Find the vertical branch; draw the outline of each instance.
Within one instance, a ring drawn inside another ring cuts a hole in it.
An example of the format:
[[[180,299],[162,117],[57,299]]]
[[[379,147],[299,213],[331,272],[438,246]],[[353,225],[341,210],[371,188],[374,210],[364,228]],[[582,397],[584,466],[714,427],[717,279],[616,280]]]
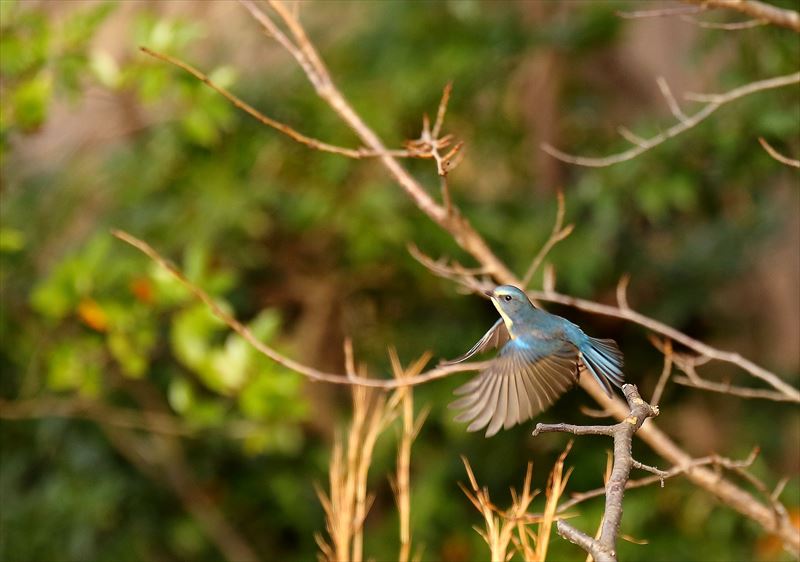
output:
[[[562,537],[579,546],[592,556],[596,562],[616,562],[616,543],[622,516],[622,504],[625,489],[632,467],[647,468],[633,459],[632,452],[632,438],[647,418],[657,416],[660,411],[642,399],[635,385],[625,384],[622,389],[630,409],[628,416],[619,423],[609,426],[579,426],[567,424],[537,424],[533,436],[546,432],[564,432],[579,435],[605,435],[613,438],[614,445],[612,470],[606,485],[606,496],[605,509],[599,537],[595,539],[563,520],[558,520],[557,529]]]

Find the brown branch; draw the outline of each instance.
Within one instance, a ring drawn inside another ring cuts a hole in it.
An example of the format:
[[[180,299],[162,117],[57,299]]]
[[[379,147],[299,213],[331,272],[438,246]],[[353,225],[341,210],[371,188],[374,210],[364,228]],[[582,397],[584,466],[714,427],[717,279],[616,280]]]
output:
[[[453,236],[454,240],[480,264],[481,268],[497,282],[519,284],[519,280],[492,251],[483,239],[455,209],[451,212],[436,203],[425,190],[391,155],[385,154],[378,158],[392,177],[423,213]],[[800,539],[792,526],[785,520],[776,519],[773,512],[744,490],[703,467],[697,467],[686,474],[693,482],[708,491],[732,508],[760,524],[766,531],[776,533],[794,553],[800,552]],[[319,70],[308,64],[294,44],[287,41],[287,49],[295,57],[320,95],[351,129],[355,130],[366,146],[372,149],[383,149],[381,141],[358,116],[330,81],[320,81]],[[641,324],[643,320],[659,332],[669,337],[679,332],[653,320],[600,304],[547,291],[540,294],[549,300],[611,316],[615,316]],[[673,464],[690,461],[691,457],[652,423],[648,423],[637,434],[661,456]],[[714,352],[714,359],[731,362],[752,373],[757,371],[763,376],[777,376],[733,353],[721,352],[681,334],[683,342]],[[629,409],[620,400],[609,400],[603,391],[589,381],[582,381],[581,385],[600,405],[613,412],[618,419],[625,419]],[[251,2],[244,0],[244,4],[257,20],[266,28],[273,23]],[[293,15],[284,9],[280,16],[299,27]],[[300,34],[306,43],[310,44],[304,34]],[[282,6],[276,2],[271,2],[272,6]],[[343,382],[334,377],[331,382]]]
[[[679,119],[677,123],[663,132],[648,139],[643,139],[628,150],[605,157],[587,157],[569,154],[558,149],[547,143],[541,145],[542,150],[554,157],[567,163],[590,167],[605,167],[630,160],[670,139],[675,137],[699,124],[722,106],[737,99],[753,93],[785,86],[800,83],[800,73],[791,74],[749,83],[722,94],[707,95],[687,94],[685,97],[694,101],[700,101],[708,103],[702,109],[684,119]]]
[[[633,480],[629,480],[626,484],[626,490],[647,486],[659,482],[663,488],[665,480],[684,474],[694,468],[711,465],[718,468],[743,469],[751,466],[757,455],[759,448],[755,448],[747,458],[740,461],[736,461],[716,455],[712,455],[695,459],[684,465],[674,467],[655,475]],[[571,494],[571,499],[559,505],[557,513],[562,513],[587,500],[603,495],[606,487],[601,487],[589,491]]]
[[[635,462],[631,453],[633,437],[647,418],[657,416],[659,412],[657,407],[653,407],[642,399],[635,385],[627,384],[621,387],[629,406],[629,414],[619,423],[609,426],[580,426],[568,424],[537,424],[532,436],[547,432],[565,432],[577,435],[604,435],[612,437],[614,442],[613,465],[610,476],[606,484],[606,497],[605,510],[599,538],[594,539],[563,520],[558,522],[557,529],[561,536],[579,546],[592,556],[596,562],[605,562],[616,561],[616,545],[622,514],[622,503],[626,484],[629,479],[630,471]]]
[[[553,292],[527,291],[531,296],[542,301],[563,304],[591,313],[617,318],[633,322],[683,345],[704,357],[733,364],[757,378],[761,379],[786,396],[787,401],[800,402],[800,392],[784,381],[777,375],[743,357],[739,353],[720,350],[688,336],[677,330],[661,322],[643,315],[631,309],[623,309],[616,307]]]
[[[382,154],[378,158],[392,177],[413,201],[417,207],[433,221],[452,234],[455,241],[466,251],[487,267],[491,275],[498,280],[515,278],[513,274],[501,260],[496,257],[483,239],[465,218],[458,213],[436,203],[423,187],[392,155],[387,153],[381,140],[361,118],[330,79],[327,69],[299,23],[281,2],[272,0],[268,2],[292,33],[294,42],[289,50],[301,66],[320,97],[327,103],[368,148]],[[253,3],[248,0],[240,0],[261,25],[270,30],[276,27],[270,18]]]
[[[705,11],[706,8],[702,6],[677,6],[677,7],[657,9],[647,10],[640,10],[628,12],[626,11],[619,11],[615,12],[617,16],[626,19],[638,19],[669,16],[691,14],[699,13]]]
[[[784,27],[792,30],[796,32],[800,32],[800,13],[792,10],[780,8],[767,3],[755,0],[683,0],[689,3],[696,4],[701,4],[702,7],[712,9],[720,8],[734,10],[754,19],[766,21],[774,25]]]
[[[780,402],[797,402],[792,397],[788,396],[784,393],[762,389],[758,389],[736,386],[726,383],[715,382],[697,378],[695,379],[685,376],[675,376],[672,380],[677,384],[688,387],[750,399],[762,399]]]
[[[565,203],[563,193],[560,189],[557,192],[557,209],[556,218],[550,235],[548,239],[536,255],[529,266],[524,275],[521,282],[521,287],[527,287],[546,256],[555,245],[569,236],[574,229],[574,224],[570,224],[563,228],[563,222],[565,214]]]
[[[112,230],[112,235],[138,249],[162,267],[209,308],[214,315],[248,342],[257,350],[277,363],[314,381],[356,386],[390,389],[417,385],[460,372],[481,370],[487,366],[487,362],[457,364],[437,367],[421,374],[400,379],[377,379],[351,374],[337,374],[320,371],[289,358],[262,342],[245,326],[225,310],[201,288],[187,279],[179,269],[163,257],[147,243],[123,231]]]
[[[773,508],[760,502],[750,493],[720,475],[717,471],[701,466],[695,466],[686,471],[687,478],[696,485],[707,490],[725,504],[758,523],[768,532],[777,535],[783,543],[785,548],[795,555],[800,554],[800,536],[788,517],[778,516]],[[693,458],[682,449],[652,421],[640,427],[636,435],[649,445],[652,449],[671,464],[678,466],[691,465]],[[579,382],[580,386],[602,406],[613,413],[616,418],[622,420],[629,416],[629,406],[617,397],[609,398],[603,389],[587,378],[582,378]]]
[[[786,165],[797,168],[800,168],[800,160],[790,158],[781,154],[770,145],[763,137],[759,137],[759,142],[766,152],[774,159]]]
[[[663,346],[664,362],[662,372],[657,383],[651,399],[651,404],[658,406],[667,382],[672,372],[673,359],[672,344],[671,340],[668,339],[664,341]]]
[[[656,348],[664,354],[665,358],[664,368],[655,392],[653,403],[657,402],[655,398],[659,398],[664,386],[669,378],[673,364],[688,375],[684,377],[680,376],[673,379],[676,383],[694,388],[727,394],[744,398],[755,398],[786,402],[796,402],[795,398],[782,390],[775,391],[766,389],[755,389],[731,385],[729,382],[721,383],[704,379],[696,372],[696,367],[708,362],[711,358],[705,355],[692,355],[685,353],[673,352],[671,340],[665,338],[663,342],[651,335],[650,340]]]
[[[356,159],[379,156],[385,153],[389,153],[397,157],[422,157],[418,153],[407,150],[384,150],[380,152],[364,148],[354,149],[333,145],[305,135],[297,131],[291,127],[267,116],[226,89],[213,81],[207,75],[196,68],[172,56],[157,52],[141,45],[140,50],[148,55],[173,65],[185,71],[221,95],[237,108],[245,112],[263,124],[277,130],[298,142],[318,151],[333,153]]]
[[[693,24],[701,28],[708,29],[734,31],[750,29],[770,24],[767,20],[757,19],[753,19],[744,21],[732,22],[717,22],[700,20],[691,16],[684,15],[680,17],[681,21]]]

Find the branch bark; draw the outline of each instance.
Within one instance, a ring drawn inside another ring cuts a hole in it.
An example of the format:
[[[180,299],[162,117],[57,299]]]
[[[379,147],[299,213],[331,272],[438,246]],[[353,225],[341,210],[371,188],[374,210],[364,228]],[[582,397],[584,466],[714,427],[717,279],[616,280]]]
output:
[[[774,25],[790,29],[796,32],[800,32],[800,13],[793,10],[780,8],[776,6],[763,2],[755,0],[683,0],[688,3],[693,4],[698,4],[708,9],[722,8],[736,11],[755,19],[765,21]]]
[[[631,160],[668,140],[677,136],[699,124],[723,105],[742,97],[756,92],[785,86],[800,83],[800,72],[772,78],[746,84],[726,93],[710,95],[687,94],[685,98],[697,101],[708,102],[706,106],[692,115],[680,120],[662,133],[648,139],[642,139],[632,147],[624,151],[604,157],[588,157],[575,155],[564,152],[546,143],[541,145],[542,150],[554,157],[564,162],[587,167],[605,167]]]
[[[622,387],[629,409],[628,415],[617,424],[601,426],[582,426],[566,424],[537,424],[533,436],[548,432],[564,432],[579,435],[605,435],[613,438],[613,466],[605,488],[606,492],[605,511],[599,537],[594,539],[563,520],[558,521],[557,530],[561,536],[579,546],[592,556],[596,562],[616,562],[616,544],[623,511],[622,501],[632,466],[637,465],[632,456],[632,442],[634,434],[640,429],[647,418],[657,416],[659,412],[657,407],[653,407],[642,399],[635,385],[627,384]]]

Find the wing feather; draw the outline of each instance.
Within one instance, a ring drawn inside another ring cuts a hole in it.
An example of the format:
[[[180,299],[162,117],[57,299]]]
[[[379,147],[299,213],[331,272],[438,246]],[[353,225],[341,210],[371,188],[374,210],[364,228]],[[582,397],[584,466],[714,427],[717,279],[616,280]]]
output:
[[[457,409],[465,409],[455,419],[459,421],[471,421],[467,431],[475,431],[487,426],[486,437],[492,436],[502,428],[508,428],[528,420],[548,408],[555,400],[576,382],[578,374],[578,349],[565,340],[555,339],[547,340],[538,338],[522,341],[518,339],[512,340],[503,347],[500,353],[482,373],[457,389],[456,393],[463,397],[450,405]]]
[[[462,362],[477,354],[503,346],[511,338],[502,318],[495,323],[477,343],[464,354],[454,359],[447,361],[443,361],[441,365],[450,365]]]

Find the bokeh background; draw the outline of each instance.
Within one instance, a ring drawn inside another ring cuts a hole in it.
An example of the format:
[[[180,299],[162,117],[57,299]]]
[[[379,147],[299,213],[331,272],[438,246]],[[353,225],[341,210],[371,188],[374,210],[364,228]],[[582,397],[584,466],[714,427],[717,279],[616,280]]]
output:
[[[222,555],[196,518],[207,511],[192,490],[202,490],[235,533],[266,560],[312,560],[325,522],[312,483],[325,483],[333,434],[349,420],[350,394],[342,388],[313,384],[257,355],[145,257],[109,235],[109,228],[123,228],[155,245],[273,346],[303,362],[335,373],[343,370],[342,340],[348,335],[374,376],[389,376],[387,346],[395,346],[404,363],[431,349],[435,357],[453,357],[468,348],[496,318],[489,304],[432,275],[408,255],[407,244],[471,263],[450,238],[423,216],[375,163],[315,152],[263,127],[191,77],[137,51],[139,44],[182,57],[275,119],[329,142],[355,147],[358,143],[314,93],[293,61],[235,2],[2,2],[0,6],[1,293],[0,404],[0,558],[8,561],[217,560]],[[623,19],[615,13],[644,5],[609,2],[463,2],[324,2],[301,5],[302,18],[344,94],[391,147],[419,134],[423,112],[433,113],[445,82],[455,84],[445,129],[466,141],[464,160],[450,176],[453,198],[502,259],[521,273],[547,237],[555,212],[556,190],[563,187],[574,234],[551,253],[561,292],[612,303],[618,277],[630,273],[629,301],[636,309],[723,349],[735,350],[797,385],[800,368],[800,193],[797,172],[770,158],[755,140],[761,135],[787,155],[800,155],[800,93],[797,87],[762,92],[727,105],[698,127],[632,161],[601,170],[568,166],[541,152],[542,141],[578,154],[603,155],[625,148],[618,125],[649,137],[675,122],[655,83],[663,75],[675,91],[722,92],[747,82],[793,72],[800,57],[798,35],[769,25],[735,32],[701,28],[678,17]],[[517,427],[488,440],[453,422],[445,406],[463,375],[415,388],[415,404],[432,408],[412,453],[412,527],[425,560],[467,561],[489,557],[473,526],[481,520],[457,486],[467,480],[459,455],[465,455],[501,506],[534,460],[534,486],[541,488],[566,436],[530,437],[530,426]],[[752,470],[769,484],[793,475],[782,497],[793,516],[800,519],[800,422],[794,405],[716,395],[669,384],[658,422],[691,454],[743,457],[757,444],[763,451]],[[620,543],[620,560],[788,560],[778,542],[683,479],[627,493],[622,532],[650,544]],[[378,443],[369,481],[377,496],[365,526],[366,556],[390,561],[397,553],[397,514],[386,474],[393,470],[397,433],[389,431]],[[595,335],[616,338],[626,355],[628,377],[650,396],[663,361],[639,326],[551,306]],[[581,438],[570,453],[570,492],[601,486],[608,442]],[[150,441],[138,431],[119,428],[119,412],[146,411],[174,415],[191,436]],[[590,400],[580,389],[563,398],[540,420],[585,423]],[[706,369],[708,377],[758,386],[729,364]],[[550,560],[583,560],[583,552],[554,536]],[[583,504],[575,524],[592,529],[600,519],[602,500]],[[434,167],[426,161],[406,163],[432,190],[438,190]],[[735,13],[700,14],[706,21],[736,21]],[[660,464],[640,442],[634,452],[644,462]]]

